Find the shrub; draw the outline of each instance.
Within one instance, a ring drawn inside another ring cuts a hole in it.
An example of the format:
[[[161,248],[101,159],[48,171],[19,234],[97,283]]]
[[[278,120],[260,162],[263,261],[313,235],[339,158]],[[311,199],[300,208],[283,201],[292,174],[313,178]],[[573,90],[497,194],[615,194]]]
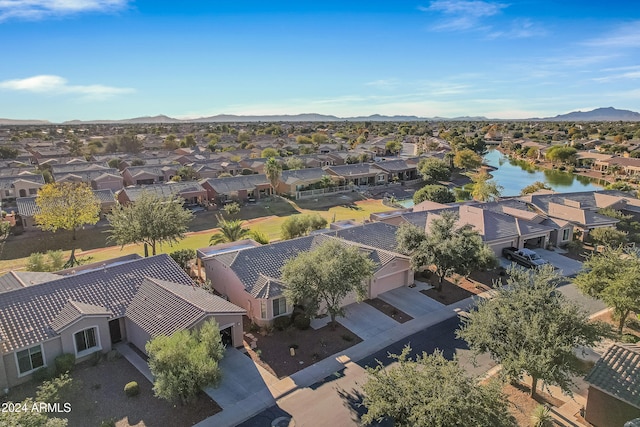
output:
[[[276,329],[281,331],[285,329],[290,326],[291,322],[290,317],[288,316],[281,316],[274,319],[274,326]]]
[[[61,402],[67,399],[69,393],[72,385],[72,378],[66,373],[50,380],[43,381],[41,385],[37,389],[36,396],[36,400],[49,403]]]
[[[132,381],[132,382],[127,383],[124,388],[124,390],[125,394],[129,397],[137,396],[140,392],[140,388],[137,382],[136,381]]]
[[[252,333],[257,333],[260,331],[260,327],[256,323],[252,322],[251,323],[249,326],[249,331]]]
[[[116,426],[114,417],[110,419],[106,420],[104,420],[100,423],[100,427],[114,427]]]
[[[52,375],[52,374],[47,367],[42,367],[34,372],[33,375],[33,379],[37,382],[42,382],[50,379]]]
[[[68,353],[55,357],[55,363],[56,373],[59,375],[71,371],[75,364],[75,355]]]
[[[634,344],[640,341],[640,337],[639,337],[635,335],[626,333],[622,335],[621,340],[624,343]]]
[[[310,322],[311,320],[309,316],[305,314],[300,314],[295,317],[294,324],[295,327],[300,330],[305,330],[309,328],[310,326]]]
[[[342,334],[341,337],[344,341],[348,342],[352,342],[353,341],[353,337],[350,335],[346,334]]]

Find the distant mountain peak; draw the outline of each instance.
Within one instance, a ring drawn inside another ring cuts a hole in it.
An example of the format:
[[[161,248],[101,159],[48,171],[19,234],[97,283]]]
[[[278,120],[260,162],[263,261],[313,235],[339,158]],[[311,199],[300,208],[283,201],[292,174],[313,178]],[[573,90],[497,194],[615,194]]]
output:
[[[640,121],[640,113],[628,110],[623,110],[612,107],[601,107],[593,110],[584,112],[582,111],[576,111],[556,116],[552,118],[547,118],[542,120],[559,121]]]

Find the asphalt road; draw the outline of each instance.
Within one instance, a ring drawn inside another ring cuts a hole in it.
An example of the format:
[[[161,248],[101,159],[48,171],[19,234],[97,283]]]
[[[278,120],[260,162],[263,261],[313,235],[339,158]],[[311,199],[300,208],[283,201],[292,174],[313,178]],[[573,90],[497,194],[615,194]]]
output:
[[[310,387],[298,390],[278,401],[278,405],[267,409],[239,426],[246,427],[269,427],[276,418],[294,416],[296,426],[359,426],[358,418],[363,414],[361,386],[367,379],[366,366],[372,367],[380,363],[386,366],[394,362],[388,354],[399,354],[406,345],[411,346],[411,356],[425,352],[430,354],[438,348],[448,360],[458,356],[459,363],[472,375],[481,376],[497,364],[486,354],[473,358],[465,342],[455,337],[455,332],[459,327],[461,320],[457,317],[453,317],[390,345],[379,351],[349,365],[337,376],[330,377]],[[559,287],[560,291],[570,299],[584,306],[591,315],[606,307],[601,302],[582,295],[573,284],[568,283]],[[391,424],[383,423],[384,427]]]

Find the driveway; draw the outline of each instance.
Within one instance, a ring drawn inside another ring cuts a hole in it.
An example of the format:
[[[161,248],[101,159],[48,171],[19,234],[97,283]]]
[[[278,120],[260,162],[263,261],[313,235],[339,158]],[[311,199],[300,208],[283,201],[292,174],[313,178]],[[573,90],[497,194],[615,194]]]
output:
[[[567,257],[561,254],[561,249],[555,251],[551,251],[539,248],[533,250],[541,256],[542,258],[547,260],[558,269],[559,274],[566,277],[574,277],[582,268],[582,264],[581,262]],[[513,262],[508,260],[503,257],[499,258],[500,265],[506,269],[510,267]]]
[[[338,317],[337,320],[339,323],[364,340],[368,339],[394,327],[398,325],[399,323],[370,305],[365,303],[354,303],[345,307],[345,317]]]
[[[406,313],[414,318],[420,317],[441,309],[445,307],[443,304],[428,297],[420,292],[416,288],[401,287],[381,294],[377,297],[387,303]]]
[[[204,391],[224,409],[219,413],[200,422],[195,426],[202,427],[212,427],[235,426],[256,414],[274,405],[275,400],[266,385],[255,364],[251,359],[235,348],[227,348],[224,358],[219,362],[223,375],[221,384],[218,388],[208,387]]]

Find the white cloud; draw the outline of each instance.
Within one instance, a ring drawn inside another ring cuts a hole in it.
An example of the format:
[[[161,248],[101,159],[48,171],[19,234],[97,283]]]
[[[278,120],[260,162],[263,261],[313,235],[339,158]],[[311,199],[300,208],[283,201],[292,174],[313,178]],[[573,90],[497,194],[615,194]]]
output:
[[[98,84],[90,85],[69,85],[67,80],[62,77],[54,75],[40,75],[21,79],[7,80],[0,82],[0,89],[29,92],[35,93],[60,95],[61,94],[70,94],[79,95],[85,98],[96,99],[104,99],[116,95],[134,92],[132,88],[121,88],[102,85]]]
[[[546,30],[537,24],[527,19],[522,19],[518,20],[514,20],[511,24],[510,29],[495,31],[486,36],[491,39],[500,38],[507,38],[511,39],[518,38],[526,38],[543,36],[547,34]]]
[[[589,46],[612,48],[636,48],[640,47],[640,21],[635,21],[619,26],[618,28],[606,35],[586,41],[585,44]]]
[[[397,87],[399,83],[398,79],[392,78],[390,79],[381,79],[365,83],[365,86],[369,86],[381,89],[392,89]]]
[[[430,3],[429,7],[418,7],[421,11],[441,14],[444,18],[442,21],[434,25],[433,29],[444,31],[454,31],[474,29],[479,25],[482,19],[499,14],[505,8],[509,6],[507,4],[477,0],[437,0]]]
[[[130,0],[0,0],[0,22],[10,19],[21,19],[36,20],[51,16],[61,16],[86,12],[111,12],[125,8],[128,4]]]

